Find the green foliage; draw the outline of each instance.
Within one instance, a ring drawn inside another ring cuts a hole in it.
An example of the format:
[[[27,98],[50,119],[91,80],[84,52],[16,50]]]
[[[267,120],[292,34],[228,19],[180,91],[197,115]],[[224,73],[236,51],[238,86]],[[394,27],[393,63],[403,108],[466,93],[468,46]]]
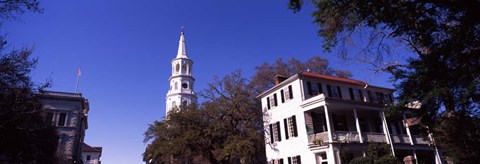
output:
[[[459,163],[467,163],[480,157],[480,146],[476,140],[480,135],[477,130],[470,128],[457,128],[466,124],[478,127],[480,99],[480,9],[480,1],[422,1],[418,0],[404,1],[367,1],[347,0],[341,1],[321,0],[312,2],[318,9],[313,13],[314,21],[320,28],[318,33],[325,39],[323,46],[326,51],[330,51],[337,46],[344,47],[346,43],[350,42],[352,37],[364,34],[358,31],[367,33],[367,43],[362,49],[361,54],[372,54],[367,59],[381,71],[386,71],[392,74],[395,81],[398,95],[397,108],[401,110],[408,102],[417,101],[422,102],[422,107],[415,114],[422,118],[422,126],[428,127],[437,139],[436,144],[442,148],[448,156],[452,157]],[[416,56],[409,56],[406,62],[400,61],[388,63],[383,61],[389,52],[388,45],[392,45],[393,40],[407,46]],[[300,10],[303,0],[291,0],[289,6],[296,11]],[[387,63],[383,66],[376,65],[379,63]]]
[[[384,143],[379,144],[375,142],[370,142],[368,148],[368,149],[366,153],[367,157],[371,158],[372,160],[376,160],[384,156],[391,155],[391,150],[388,144]]]
[[[254,87],[256,94],[259,94],[269,89],[275,85],[275,81],[274,79],[275,75],[280,75],[288,77],[298,73],[303,72],[309,71],[315,73],[333,75],[340,77],[349,78],[352,76],[351,72],[347,71],[332,69],[328,64],[328,60],[319,56],[314,56],[304,62],[302,62],[294,58],[289,59],[288,61],[283,61],[280,57],[273,63],[264,63],[261,65],[255,67],[256,72],[253,78],[251,83]]]
[[[29,75],[36,65],[37,59],[30,59],[31,49],[26,48],[22,48],[8,53],[1,52],[0,57],[0,163],[50,163],[55,164],[57,161],[55,154],[57,147],[58,136],[55,130],[44,118],[46,114],[36,93],[47,86],[36,86],[31,80]],[[18,16],[30,11],[35,12],[41,12],[42,10],[39,6],[39,0],[7,0],[0,2],[0,27],[6,20],[18,19]],[[6,40],[0,36],[0,51],[4,50],[6,44]]]
[[[241,76],[241,72],[235,72],[213,83],[209,84],[209,88],[200,94],[207,99],[200,107],[194,106],[180,107],[179,112],[170,113],[166,120],[159,122],[155,122],[145,133],[145,142],[152,141],[148,147],[144,154],[144,162],[151,159],[168,163],[203,162],[207,161],[211,163],[233,163],[241,161],[248,163],[262,163],[266,161],[265,156],[262,114],[258,107],[258,102],[254,97],[251,86],[247,84],[247,80]]]
[[[358,157],[356,158],[355,158],[348,163],[351,164],[372,164],[373,162],[373,160],[371,158],[367,157]]]
[[[55,163],[55,154],[57,146],[57,135],[55,129],[44,120],[44,111],[38,97],[35,93],[35,86],[31,81],[29,74],[35,65],[36,61],[29,59],[31,52],[29,49],[14,50],[8,54],[3,54],[0,58],[0,154],[5,155],[6,159],[0,159],[0,162],[15,163],[30,163],[35,161],[38,163]]]
[[[379,158],[379,159],[374,161],[374,164],[404,164],[395,157],[390,155],[386,155]]]

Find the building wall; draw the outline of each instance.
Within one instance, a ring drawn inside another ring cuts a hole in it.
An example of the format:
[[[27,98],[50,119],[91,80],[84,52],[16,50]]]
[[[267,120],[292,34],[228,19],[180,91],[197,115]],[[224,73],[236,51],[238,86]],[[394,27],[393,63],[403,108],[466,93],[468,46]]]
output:
[[[60,93],[54,96],[50,95],[42,96],[41,100],[43,105],[43,108],[48,111],[47,121],[51,121],[56,128],[59,138],[58,142],[57,155],[59,157],[66,161],[72,162],[81,160],[81,146],[83,142],[85,134],[85,130],[87,127],[85,114],[88,110],[88,103],[80,94],[70,93]],[[59,125],[61,112],[66,114],[65,121],[65,125]],[[57,93],[55,92],[46,92],[49,93]]]
[[[96,152],[84,152],[82,155],[82,159],[84,164],[100,164],[100,153]],[[87,160],[87,156],[90,156],[90,160]]]

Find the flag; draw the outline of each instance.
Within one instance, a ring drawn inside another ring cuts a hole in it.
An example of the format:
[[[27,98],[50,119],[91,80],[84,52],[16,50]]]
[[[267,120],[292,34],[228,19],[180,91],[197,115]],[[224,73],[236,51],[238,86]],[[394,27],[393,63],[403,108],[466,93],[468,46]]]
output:
[[[81,68],[79,67],[77,71],[77,76],[80,77],[81,75]]]

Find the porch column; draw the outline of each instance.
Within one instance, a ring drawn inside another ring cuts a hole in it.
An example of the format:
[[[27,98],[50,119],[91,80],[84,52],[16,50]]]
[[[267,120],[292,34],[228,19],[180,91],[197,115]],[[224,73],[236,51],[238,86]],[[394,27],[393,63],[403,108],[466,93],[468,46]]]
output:
[[[404,125],[406,129],[407,134],[409,138],[411,146],[412,145],[414,145],[411,133],[409,129],[409,127],[407,123],[405,122],[403,122]],[[403,113],[403,120],[406,121],[407,121],[405,113]]]
[[[415,157],[415,162],[418,164],[418,160],[415,148],[413,151],[414,159]]]
[[[361,131],[358,117],[356,108],[353,108],[356,125],[356,127],[358,134],[360,143],[363,143],[363,139]]]
[[[390,144],[393,157],[394,156],[395,156],[394,148],[393,147],[393,143],[391,139],[390,132],[389,134],[388,126],[387,124],[385,115],[383,111],[380,111],[380,115],[383,125],[384,132],[386,137],[387,143],[388,144]]]
[[[332,143],[333,142],[332,129],[330,123],[329,113],[328,110],[327,105],[324,106],[325,114],[325,115],[327,127],[329,143]]]
[[[329,142],[328,141],[329,145],[328,149],[327,154],[328,163],[336,163],[335,160],[335,153],[334,151],[332,141],[333,143],[332,129],[330,123],[330,121],[328,109],[326,103],[324,106],[326,122],[327,126]]]

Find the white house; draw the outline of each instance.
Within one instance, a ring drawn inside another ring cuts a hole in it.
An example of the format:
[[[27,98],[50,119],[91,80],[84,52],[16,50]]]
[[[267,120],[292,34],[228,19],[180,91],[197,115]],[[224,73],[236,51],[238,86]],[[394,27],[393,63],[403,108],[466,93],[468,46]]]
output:
[[[387,118],[384,113],[386,104],[393,103],[392,89],[369,85],[365,82],[361,81],[308,72],[304,72],[288,77],[276,76],[277,85],[257,96],[261,101],[264,113],[266,149],[268,163],[309,164],[317,163],[324,164],[342,163],[341,159],[352,159],[360,156],[364,156],[370,142],[385,143],[389,145],[393,155],[400,159],[409,155],[414,157],[419,161],[423,161],[427,163],[441,163],[440,157],[429,139],[419,136],[415,126],[406,126],[402,122],[410,115],[392,116]]]
[[[100,159],[102,152],[102,147],[93,147],[87,144],[83,144],[82,150],[82,154],[83,164],[101,164],[101,160]]]

